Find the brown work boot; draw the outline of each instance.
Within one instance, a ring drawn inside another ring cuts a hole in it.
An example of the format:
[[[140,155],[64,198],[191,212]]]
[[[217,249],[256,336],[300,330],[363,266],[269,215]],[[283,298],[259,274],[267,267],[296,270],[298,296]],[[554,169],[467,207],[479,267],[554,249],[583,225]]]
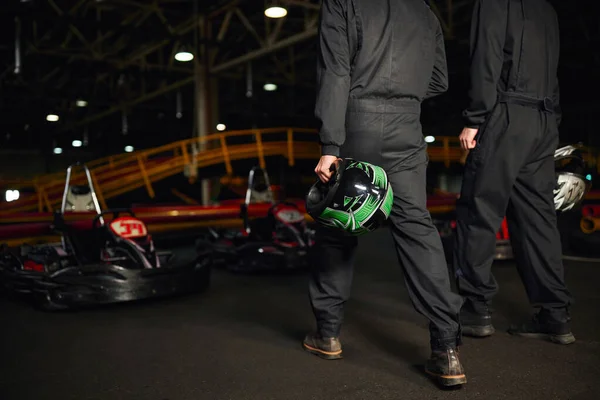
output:
[[[342,357],[342,347],[341,343],[337,337],[324,338],[316,333],[310,333],[305,338],[303,342],[303,348],[307,351],[324,359],[330,360],[341,359]]]
[[[448,349],[440,351],[433,351],[429,360],[427,360],[425,367],[425,372],[435,377],[440,384],[446,387],[465,384],[467,381],[463,368],[460,362],[457,349]]]

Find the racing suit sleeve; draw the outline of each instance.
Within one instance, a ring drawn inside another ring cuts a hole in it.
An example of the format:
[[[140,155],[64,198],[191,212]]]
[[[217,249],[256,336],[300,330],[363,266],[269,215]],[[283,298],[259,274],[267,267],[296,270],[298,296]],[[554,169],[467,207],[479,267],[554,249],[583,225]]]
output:
[[[449,86],[448,73],[444,37],[439,22],[436,17],[436,50],[433,71],[425,97],[427,99],[441,94],[447,91]]]
[[[470,39],[470,57],[471,61],[470,76],[469,105],[463,112],[466,127],[477,128],[483,124],[496,103],[497,99],[497,84],[499,80],[504,60],[503,53],[508,15],[508,0],[476,0],[472,16]]]
[[[347,31],[347,11],[346,0],[324,0],[321,6],[318,39],[317,66],[317,93],[315,115],[320,124],[319,135],[322,155],[328,155],[339,156],[341,146],[345,141],[346,134],[345,127],[346,110],[348,101],[350,86],[350,63],[351,57],[350,46]]]

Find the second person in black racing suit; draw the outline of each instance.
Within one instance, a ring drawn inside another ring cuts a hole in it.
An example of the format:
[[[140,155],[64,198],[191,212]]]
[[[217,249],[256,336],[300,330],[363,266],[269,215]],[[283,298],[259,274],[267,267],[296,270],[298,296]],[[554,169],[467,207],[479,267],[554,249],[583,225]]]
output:
[[[390,217],[392,234],[410,298],[416,310],[429,320],[430,342],[432,353],[425,370],[445,385],[458,385],[467,381],[456,348],[460,343],[459,311],[462,303],[460,297],[451,291],[450,278],[440,237],[426,206],[426,172],[428,156],[420,122],[421,101],[447,91],[448,81],[443,33],[436,17],[423,0],[324,0],[320,17],[316,116],[321,121],[320,136],[322,156],[315,171],[324,183],[331,177],[330,166],[339,157],[349,157],[381,166],[386,172],[394,193],[394,202]],[[342,350],[339,338],[343,317],[343,308],[350,295],[357,239],[320,226],[317,230],[315,259],[309,289],[311,304],[317,321],[317,332],[307,335],[303,343],[305,350],[327,359],[341,358]]]
[[[461,314],[464,335],[484,337],[494,333],[490,310],[491,301],[498,288],[491,271],[497,231],[506,213],[512,246],[518,269],[531,304],[541,309],[530,322],[511,328],[509,332],[517,335],[548,339],[556,343],[569,344],[575,340],[570,329],[568,308],[571,302],[571,296],[565,285],[561,246],[553,195],[556,182],[553,156],[559,141],[558,126],[560,122],[559,95],[557,72],[559,57],[559,28],[555,11],[547,0],[477,0],[473,15],[471,37],[471,80],[470,103],[465,112],[466,126],[460,137],[463,148],[470,150],[465,167],[461,196],[457,208],[457,229],[454,263],[459,291],[466,301]]]

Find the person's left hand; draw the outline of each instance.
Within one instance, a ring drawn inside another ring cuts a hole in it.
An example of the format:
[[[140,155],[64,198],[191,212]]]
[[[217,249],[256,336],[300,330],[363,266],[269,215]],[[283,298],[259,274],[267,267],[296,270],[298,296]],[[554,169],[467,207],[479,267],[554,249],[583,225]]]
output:
[[[332,172],[330,169],[332,165],[338,158],[338,157],[330,155],[324,155],[320,158],[319,162],[314,171],[323,183],[327,183],[332,176]]]

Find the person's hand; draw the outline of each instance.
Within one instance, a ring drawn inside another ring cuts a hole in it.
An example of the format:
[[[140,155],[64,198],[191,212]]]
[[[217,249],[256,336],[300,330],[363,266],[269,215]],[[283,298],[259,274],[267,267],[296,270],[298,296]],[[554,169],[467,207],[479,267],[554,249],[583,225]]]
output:
[[[463,150],[468,150],[473,149],[476,145],[476,140],[474,139],[478,132],[478,128],[471,128],[465,127],[461,133],[459,137],[460,144]]]
[[[314,171],[322,182],[324,183],[328,182],[332,175],[332,171],[330,171],[331,165],[339,158],[331,155],[324,155],[320,158],[319,162]]]

